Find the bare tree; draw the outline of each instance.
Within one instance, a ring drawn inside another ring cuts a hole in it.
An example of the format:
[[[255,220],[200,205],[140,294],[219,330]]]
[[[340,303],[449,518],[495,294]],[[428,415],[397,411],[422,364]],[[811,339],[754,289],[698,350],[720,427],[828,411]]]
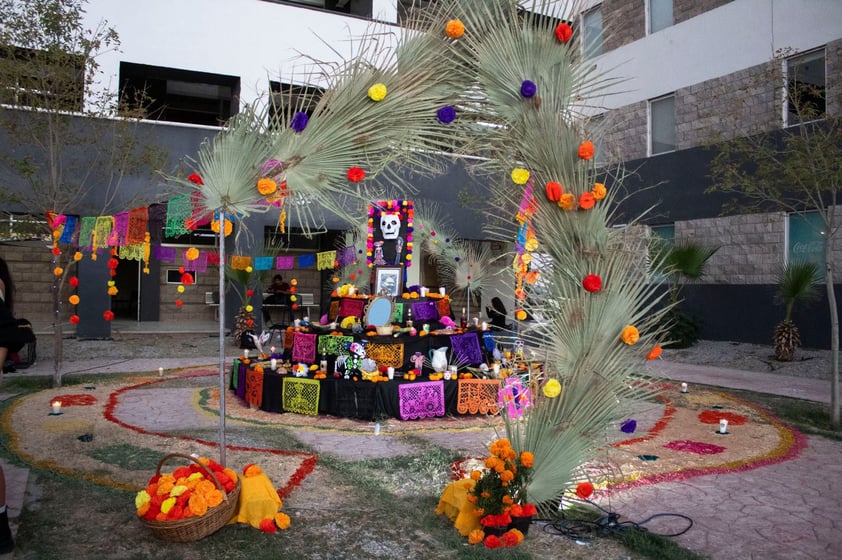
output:
[[[149,174],[157,170],[164,155],[160,149],[143,143],[138,130],[138,116],[125,111],[114,91],[96,89],[102,74],[96,57],[119,47],[119,36],[104,20],[90,30],[84,23],[84,0],[0,0],[0,102],[7,106],[0,114],[0,134],[4,134],[5,150],[0,157],[12,185],[1,202],[6,208],[39,217],[68,214],[104,215],[116,208],[127,208],[132,202],[119,190],[124,178],[130,175]],[[64,286],[76,263],[69,245],[56,242],[53,249],[56,280],[52,295],[55,356],[53,386],[61,386]],[[49,236],[53,234],[49,217],[44,223]]]
[[[794,53],[789,49],[782,49],[758,76],[758,83],[767,83],[784,105],[776,104],[777,108],[788,115],[787,126],[781,129],[743,136],[719,144],[711,168],[714,185],[711,190],[734,193],[740,196],[740,212],[779,210],[795,213],[815,212],[821,217],[825,281],[831,329],[831,424],[835,429],[840,427],[839,390],[839,320],[834,289],[834,267],[832,247],[841,226],[838,207],[842,186],[842,121],[833,109],[838,113],[840,99],[838,85],[816,80],[802,74],[803,69],[786,63]],[[827,92],[836,92],[835,99],[829,99]]]

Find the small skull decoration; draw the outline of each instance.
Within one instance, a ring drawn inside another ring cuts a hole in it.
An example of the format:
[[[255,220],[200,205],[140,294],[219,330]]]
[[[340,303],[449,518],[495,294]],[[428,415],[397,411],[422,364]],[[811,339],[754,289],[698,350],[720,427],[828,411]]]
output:
[[[399,237],[401,224],[401,217],[399,212],[382,212],[380,216],[380,227],[383,240],[395,240]]]
[[[365,349],[366,341],[362,341],[358,342],[353,342],[349,343],[347,348],[350,354],[346,360],[345,378],[347,379],[350,375],[358,375],[361,369],[362,363],[366,356],[366,351]]]

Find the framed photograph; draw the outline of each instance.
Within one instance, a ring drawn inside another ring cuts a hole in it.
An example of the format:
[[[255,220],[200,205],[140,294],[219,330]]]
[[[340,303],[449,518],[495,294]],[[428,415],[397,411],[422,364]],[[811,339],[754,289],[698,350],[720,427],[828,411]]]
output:
[[[393,297],[399,297],[402,292],[402,267],[380,267],[376,268],[375,277],[375,295],[385,295]]]

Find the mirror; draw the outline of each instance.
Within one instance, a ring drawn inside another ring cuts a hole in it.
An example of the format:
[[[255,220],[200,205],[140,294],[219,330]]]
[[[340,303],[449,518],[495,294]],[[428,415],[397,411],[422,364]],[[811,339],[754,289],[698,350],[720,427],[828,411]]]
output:
[[[375,297],[368,306],[365,317],[365,325],[382,326],[391,325],[394,312],[394,304],[390,297]]]

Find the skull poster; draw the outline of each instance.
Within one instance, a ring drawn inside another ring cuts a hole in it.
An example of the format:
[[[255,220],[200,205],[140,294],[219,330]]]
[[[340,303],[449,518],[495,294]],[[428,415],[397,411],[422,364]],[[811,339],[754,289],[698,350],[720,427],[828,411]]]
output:
[[[412,239],[414,208],[412,201],[398,200],[377,201],[371,204],[368,209],[367,263],[370,267],[385,266],[411,266],[412,252]]]

